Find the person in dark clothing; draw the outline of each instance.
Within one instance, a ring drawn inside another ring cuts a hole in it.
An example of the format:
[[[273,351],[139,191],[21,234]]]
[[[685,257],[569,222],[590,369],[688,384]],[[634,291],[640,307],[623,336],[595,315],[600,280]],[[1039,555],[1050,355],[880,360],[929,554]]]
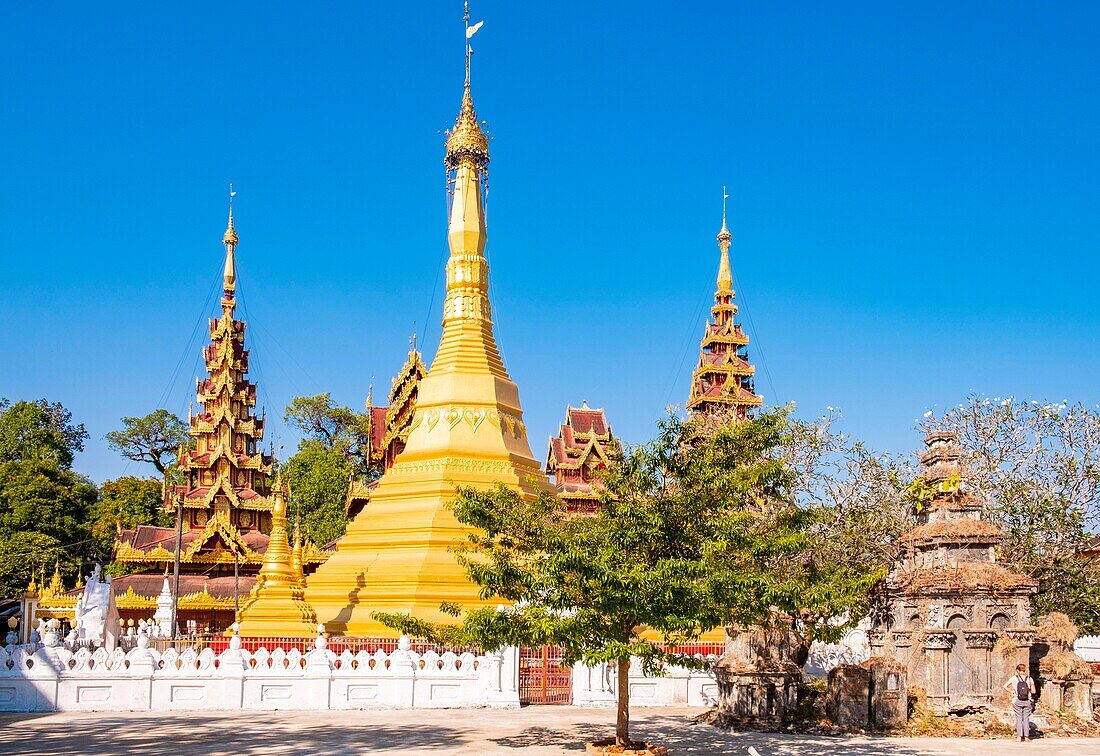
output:
[[[1016,735],[1021,742],[1029,741],[1030,727],[1030,715],[1034,708],[1034,700],[1036,693],[1035,683],[1027,673],[1027,667],[1023,663],[1016,666],[1016,674],[1007,681],[1003,687],[1010,692],[1012,699],[1012,708],[1015,715]]]

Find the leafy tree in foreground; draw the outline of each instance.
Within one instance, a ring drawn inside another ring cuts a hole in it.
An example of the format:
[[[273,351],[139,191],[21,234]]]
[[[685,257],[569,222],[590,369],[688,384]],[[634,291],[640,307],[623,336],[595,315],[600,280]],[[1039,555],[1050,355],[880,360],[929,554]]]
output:
[[[1100,529],[1100,411],[1077,403],[1048,403],[974,396],[938,416],[928,412],[921,423],[922,431],[947,430],[957,435],[964,454],[963,463],[968,486],[988,503],[986,515],[1004,531],[1006,537],[999,550],[1000,560],[1037,578],[1041,587],[1033,602],[1037,614],[1061,611],[1070,616],[1083,633],[1100,633],[1100,565],[1080,558],[1079,551]]]
[[[157,409],[142,417],[122,417],[123,429],[109,432],[105,437],[109,446],[123,456],[133,461],[149,463],[163,476],[173,463],[180,447],[188,445],[191,441],[187,424],[174,414],[164,409]]]
[[[381,621],[414,634],[494,648],[504,645],[561,645],[565,662],[615,663],[618,677],[617,744],[629,744],[629,663],[635,656],[647,673],[658,674],[665,662],[698,668],[702,663],[644,639],[658,633],[670,646],[687,642],[716,627],[769,623],[779,616],[791,617],[811,608],[811,615],[832,616],[854,607],[881,574],[817,559],[813,531],[821,512],[793,505],[790,498],[795,475],[781,456],[789,426],[782,410],[745,422],[701,427],[672,416],[662,422],[657,440],[633,449],[609,468],[600,509],[592,516],[569,516],[558,498],[546,492],[530,502],[503,486],[487,491],[460,489],[452,510],[461,522],[476,529],[458,556],[485,598],[496,597],[515,603],[507,608],[474,610],[464,617],[461,627],[435,627],[407,616],[378,614]],[[840,630],[824,623],[818,634],[829,637]]]
[[[345,506],[352,466],[339,451],[326,449],[316,442],[307,441],[302,443],[298,452],[289,458],[283,469],[284,478],[290,487],[292,504],[301,516],[304,534],[318,545],[323,545],[343,535],[347,526]]]

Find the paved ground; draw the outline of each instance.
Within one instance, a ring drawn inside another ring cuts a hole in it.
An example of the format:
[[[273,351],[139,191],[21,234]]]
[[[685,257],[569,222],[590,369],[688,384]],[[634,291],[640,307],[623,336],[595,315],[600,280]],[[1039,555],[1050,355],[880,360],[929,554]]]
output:
[[[585,742],[612,732],[613,711],[562,707],[529,707],[518,710],[364,711],[341,712],[206,712],[159,714],[0,714],[0,754],[102,754],[109,756],[240,754],[434,754],[441,752],[472,754],[582,754]],[[1100,740],[1051,738],[1024,744],[1007,741],[804,736],[722,732],[708,725],[694,725],[689,720],[699,709],[638,709],[633,712],[635,734],[669,746],[674,754],[751,755],[750,746],[761,756],[807,756],[819,754],[843,754],[847,756],[985,756],[989,754],[1042,754],[1046,756],[1100,756]]]

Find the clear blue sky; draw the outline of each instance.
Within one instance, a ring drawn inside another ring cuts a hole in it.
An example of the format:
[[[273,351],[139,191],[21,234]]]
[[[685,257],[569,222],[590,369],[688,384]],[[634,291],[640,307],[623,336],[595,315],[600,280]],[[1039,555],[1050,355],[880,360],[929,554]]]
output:
[[[1100,12],[1096,3],[528,3],[476,0],[475,102],[493,132],[489,224],[497,335],[521,395],[537,457],[568,403],[605,406],[614,429],[629,442],[646,438],[666,404],[684,402],[716,268],[721,185],[728,184],[738,298],[750,322],[759,388],[770,403],[794,400],[805,415],[840,406],[846,429],[878,448],[900,452],[915,448],[914,417],[977,392],[1100,402],[1100,314],[1096,311],[1100,225]],[[462,71],[461,6],[451,3],[6,3],[0,11],[0,397],[61,400],[93,436],[77,465],[97,480],[143,469],[114,457],[101,439],[121,418],[162,406],[186,414],[205,326],[192,330],[216,309],[209,292],[220,271],[227,183],[236,183],[241,287],[261,400],[277,419],[290,396],[329,390],[342,403],[360,407],[373,375],[380,395],[403,360],[414,321],[430,358],[438,338],[445,228],[441,135],[459,106]],[[295,441],[273,421],[290,454]]]

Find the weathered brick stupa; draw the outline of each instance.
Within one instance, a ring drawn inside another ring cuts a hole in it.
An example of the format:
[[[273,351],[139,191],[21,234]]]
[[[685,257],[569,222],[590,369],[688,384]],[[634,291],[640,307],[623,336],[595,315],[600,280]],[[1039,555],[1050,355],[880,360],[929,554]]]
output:
[[[432,366],[421,382],[406,445],[370,493],[369,502],[350,524],[334,555],[308,579],[306,597],[329,633],[392,637],[398,634],[371,617],[373,612],[406,613],[428,621],[454,621],[440,612],[441,601],[468,608],[497,603],[480,599],[478,587],[469,581],[450,549],[469,532],[447,509],[458,485],[489,488],[499,481],[531,498],[548,483],[530,449],[518,393],[501,360],[494,337],[489,300],[489,266],[483,251],[487,240],[482,190],[489,157],[488,139],[478,123],[471,95],[467,44],[467,73],[460,113],[446,140],[445,162],[452,194],[449,227],[450,256],[447,265],[442,338]]]
[[[916,514],[918,524],[902,538],[906,553],[887,579],[869,636],[873,655],[891,656],[906,665],[910,690],[916,685],[926,690],[928,709],[939,713],[992,704],[1018,663],[1028,663],[1030,647],[1037,631],[1031,625],[1029,598],[1038,590],[1036,580],[996,563],[995,547],[1003,536],[996,526],[981,518],[982,500],[968,493],[959,466],[961,450],[953,434],[934,431],[925,437],[926,450],[921,457],[923,483],[931,488],[931,497],[920,505]]]

